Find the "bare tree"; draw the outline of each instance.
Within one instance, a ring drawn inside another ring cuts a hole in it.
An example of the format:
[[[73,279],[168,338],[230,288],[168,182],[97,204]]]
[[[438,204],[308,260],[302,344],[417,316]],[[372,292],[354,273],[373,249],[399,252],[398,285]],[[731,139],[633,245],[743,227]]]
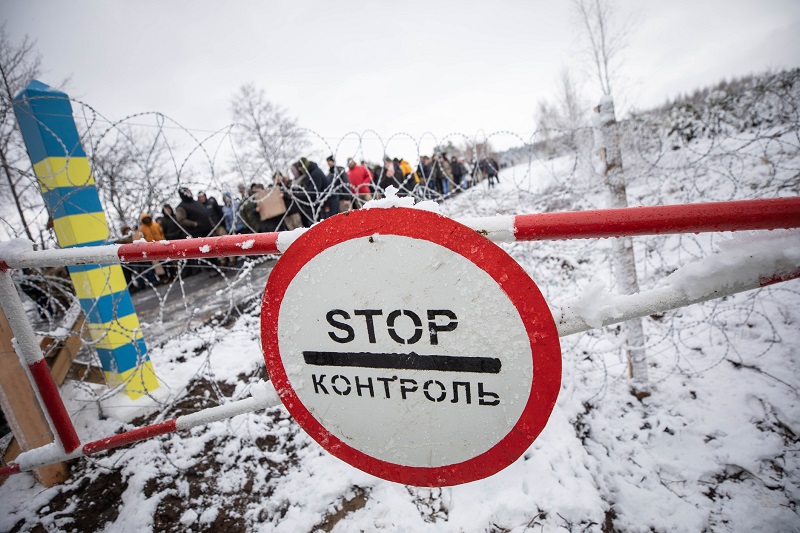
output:
[[[236,171],[246,181],[265,175],[271,175],[277,171],[285,171],[291,162],[308,149],[309,143],[295,121],[288,116],[286,110],[268,100],[264,91],[256,88],[253,84],[247,84],[242,86],[232,99],[231,111],[234,123],[233,136],[237,143],[235,157]]]
[[[586,124],[586,109],[580,96],[578,87],[574,77],[568,67],[563,67],[560,74],[559,81],[559,86],[558,101],[566,127],[570,130],[576,130]]]
[[[537,129],[541,141],[545,143],[553,156],[561,152],[561,147],[574,151],[577,147],[577,130],[586,125],[586,118],[585,107],[580,97],[578,87],[568,67],[563,67],[558,80],[558,89],[553,103],[547,100],[540,100],[537,105],[536,117]]]
[[[585,36],[588,41],[587,49],[593,65],[593,69],[604,95],[612,95],[612,81],[617,77],[621,53],[627,45],[627,38],[628,34],[626,24],[619,23],[614,6],[611,0],[573,0],[573,5],[585,32]]]
[[[594,126],[595,132],[595,144],[601,163],[600,173],[603,177],[610,196],[611,208],[628,208],[626,185],[617,123],[612,95],[612,80],[615,76],[620,54],[626,44],[626,30],[615,22],[615,15],[611,0],[572,0],[582,22],[588,42],[595,72],[604,96],[595,110]],[[645,349],[645,337],[641,318],[624,323],[629,374],[637,394],[649,394],[648,364]],[[614,240],[612,247],[612,258],[618,290],[624,294],[638,293],[639,288],[635,256],[631,237],[622,237]]]
[[[107,210],[112,211],[119,225],[133,224],[142,212],[150,213],[155,217],[163,204],[175,193],[176,181],[174,174],[169,172],[167,146],[159,131],[153,135],[139,133],[122,125],[118,125],[100,138],[91,146],[91,162],[98,189]]]
[[[560,144],[558,141],[563,133],[561,117],[557,106],[547,99],[540,99],[537,103],[536,111],[534,116],[536,125],[536,144],[544,149],[547,158],[557,157],[560,152]]]
[[[36,182],[29,171],[30,163],[25,150],[13,110],[13,97],[27,86],[39,73],[41,57],[35,50],[35,43],[26,36],[19,44],[12,43],[4,24],[0,29],[0,73],[2,77],[2,86],[0,90],[0,164],[5,179],[10,187],[0,189],[3,193],[11,196],[21,221],[24,232],[31,241],[35,242],[26,215],[26,201],[41,204],[41,200],[35,186]]]
[[[483,158],[495,153],[494,149],[489,141],[476,142],[470,143],[465,143],[461,150],[463,153],[466,160],[472,162],[476,162]]]
[[[446,153],[451,156],[454,155],[461,156],[462,151],[460,147],[456,146],[452,139],[448,139],[446,142],[437,144],[433,149],[433,153]]]

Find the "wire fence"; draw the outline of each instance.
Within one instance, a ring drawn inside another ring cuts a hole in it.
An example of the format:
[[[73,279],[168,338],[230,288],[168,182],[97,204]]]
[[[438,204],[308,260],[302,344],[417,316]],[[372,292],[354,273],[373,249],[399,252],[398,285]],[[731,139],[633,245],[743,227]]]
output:
[[[404,132],[383,137],[370,130],[333,139],[299,127],[286,137],[303,150],[293,152],[254,142],[243,125],[232,125],[215,132],[200,132],[181,126],[160,113],[142,113],[112,122],[89,105],[72,99],[75,115],[111,228],[110,243],[142,238],[142,213],[160,221],[167,238],[181,238],[194,233],[178,212],[178,188],[217,203],[220,210],[205,205],[212,217],[207,235],[282,230],[303,227],[385,195],[389,185],[418,202],[435,201],[443,213],[455,218],[596,209],[607,206],[603,181],[596,171],[592,128],[536,131],[532,136],[506,132],[413,136]],[[800,195],[800,75],[796,71],[755,81],[752,86],[735,94],[711,93],[703,102],[681,104],[659,112],[635,114],[618,125],[630,205],[661,205]],[[231,389],[221,385],[209,357],[235,323],[252,323],[274,257],[142,262],[126,268],[126,277],[155,368],[193,359],[195,372],[161,385],[170,392],[152,397],[163,413],[171,412],[191,394],[213,395],[212,402],[245,395],[248,387]],[[760,358],[782,341],[781,304],[799,296],[796,282],[650,317],[645,323],[646,347],[654,384],[677,373],[700,374],[724,361],[742,361],[741,349],[751,350],[750,357]],[[554,309],[603,284],[614,287],[609,240],[593,240],[543,243],[508,243],[502,245],[530,274]],[[585,402],[600,399],[612,383],[627,379],[623,342],[615,326],[563,339],[563,351],[570,362],[564,377],[579,386]],[[38,334],[58,339],[69,333],[64,318],[77,300],[64,267],[23,269],[15,278],[27,298],[27,310]],[[633,243],[642,290],[654,287],[680,266],[705,257],[729,236],[704,234],[637,237]],[[35,175],[21,163],[13,168],[23,212],[39,249],[57,246]],[[88,371],[74,381],[78,402],[113,409],[113,391],[88,382]],[[25,236],[17,213],[7,207],[0,221],[8,236]],[[80,362],[99,367],[92,340],[84,330]],[[771,335],[743,341],[742,332],[757,322]],[[251,377],[262,371],[253,367]]]

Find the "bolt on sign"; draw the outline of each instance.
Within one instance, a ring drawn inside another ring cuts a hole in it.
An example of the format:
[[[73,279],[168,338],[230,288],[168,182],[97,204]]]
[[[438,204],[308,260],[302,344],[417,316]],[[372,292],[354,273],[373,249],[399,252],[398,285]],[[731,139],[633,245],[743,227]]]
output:
[[[525,271],[497,245],[463,225],[435,213],[408,208],[358,210],[335,216],[307,230],[282,256],[269,277],[262,303],[262,343],[268,372],[287,410],[322,447],[351,465],[383,479],[418,486],[448,486],[477,480],[493,475],[519,458],[543,429],[553,409],[561,383],[561,352],[556,326],[543,296]]]

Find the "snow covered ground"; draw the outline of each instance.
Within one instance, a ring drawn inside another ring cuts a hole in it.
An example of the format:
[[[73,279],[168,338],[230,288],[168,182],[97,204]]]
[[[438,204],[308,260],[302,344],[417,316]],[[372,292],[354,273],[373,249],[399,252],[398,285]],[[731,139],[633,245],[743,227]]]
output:
[[[72,476],[65,485],[43,490],[29,473],[10,477],[0,488],[0,530],[95,531],[510,531],[800,531],[800,282],[795,281],[645,318],[651,396],[632,395],[617,326],[562,338],[563,376],[560,395],[546,429],[519,460],[493,477],[455,487],[424,489],[384,481],[360,472],[325,452],[280,407],[150,440],[72,464]],[[154,398],[131,402],[119,395],[98,402],[87,386],[67,382],[62,391],[83,441],[248,396],[250,386],[263,376],[257,300],[233,325],[206,325],[151,349],[150,356],[164,384]],[[706,140],[650,158],[648,152],[624,153],[632,206],[797,195],[800,163],[795,139],[788,135],[769,144],[735,137],[723,142]],[[498,187],[487,190],[485,182],[447,202],[442,209],[453,218],[593,208],[606,206],[600,180],[583,161],[565,157],[548,161],[537,160],[504,170]],[[599,281],[613,288],[608,239],[503,244],[535,281],[553,309],[577,300]],[[642,289],[651,288],[680,266],[706,256],[731,234],[645,237],[634,239]]]

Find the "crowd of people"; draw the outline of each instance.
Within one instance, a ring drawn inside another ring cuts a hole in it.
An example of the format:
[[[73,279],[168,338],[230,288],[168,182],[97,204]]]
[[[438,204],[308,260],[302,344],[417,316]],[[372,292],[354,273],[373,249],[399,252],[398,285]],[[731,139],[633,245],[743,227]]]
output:
[[[498,182],[499,166],[494,157],[485,157],[477,161],[467,161],[465,157],[450,156],[445,152],[430,156],[422,155],[415,170],[405,159],[385,157],[383,166],[374,166],[370,171],[373,177],[378,176],[373,181],[373,187],[378,195],[391,185],[398,187],[400,194],[412,195],[422,199],[439,199],[458,193],[486,180],[490,189]]]
[[[238,196],[229,191],[222,194],[222,202],[200,190],[196,197],[188,187],[178,188],[179,202],[175,207],[165,203],[159,216],[154,217],[149,213],[142,213],[137,225],[122,228],[123,237],[115,242],[122,243],[143,239],[149,242],[187,238],[270,232],[306,227],[339,213],[358,208],[371,199],[382,197],[390,186],[394,186],[399,196],[414,196],[419,199],[441,199],[463,191],[485,180],[491,189],[498,181],[499,164],[490,156],[469,163],[464,159],[439,152],[432,157],[422,155],[415,169],[405,159],[385,157],[383,165],[371,165],[348,158],[346,167],[338,166],[333,155],[327,158],[327,173],[316,163],[303,157],[290,166],[290,176],[277,171],[269,183],[238,184]],[[132,290],[171,281],[177,274],[177,266],[171,263],[153,262],[133,265],[126,273]],[[220,275],[220,267],[237,267],[242,264],[239,258],[220,258],[215,261],[210,275]],[[183,276],[193,275],[203,270],[197,261],[188,263],[182,271]]]

